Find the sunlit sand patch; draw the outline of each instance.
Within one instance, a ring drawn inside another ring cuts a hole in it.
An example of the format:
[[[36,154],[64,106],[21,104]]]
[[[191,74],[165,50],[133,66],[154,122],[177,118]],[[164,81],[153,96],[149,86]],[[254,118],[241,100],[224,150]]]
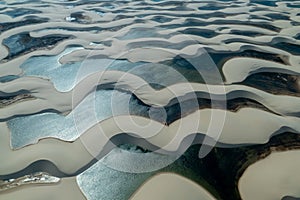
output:
[[[92,26],[88,24],[82,24],[66,22],[63,22],[63,20],[57,20],[61,22],[49,22],[39,26],[33,25],[28,26],[18,30],[18,29],[11,30],[11,33],[8,32],[3,35],[2,38],[6,38],[9,35],[13,35],[19,32],[24,32],[27,30],[31,32],[45,28],[50,27],[76,27],[78,28]],[[73,43],[76,41],[81,42],[81,45],[85,45],[88,44],[83,41],[85,40],[93,40],[97,38],[105,38],[105,35],[110,35],[106,33],[108,32],[100,33],[97,36],[86,32],[83,34],[79,32],[74,31],[68,35],[74,35],[77,40],[74,40]],[[119,24],[119,26],[127,23],[134,20],[127,19],[123,20],[121,19],[108,24],[107,23],[99,24],[102,28],[109,27],[114,27],[114,24]],[[244,10],[248,12],[250,11],[244,7],[238,6],[234,7],[222,9],[222,12],[229,14],[230,13],[237,13],[244,12],[240,9],[242,8],[246,9]],[[68,11],[65,13],[75,12],[81,9],[87,9],[82,5],[77,8],[73,7],[70,12],[70,7],[66,6],[60,5],[54,5],[61,8],[61,12]],[[293,26],[287,24],[291,21],[287,20],[282,20],[277,23],[267,20],[267,24],[274,24],[274,26],[278,26],[286,28],[290,28]],[[145,15],[152,15],[156,14],[156,12],[150,10],[145,14],[145,10],[139,11],[138,10],[144,7],[139,8],[137,5],[137,12],[134,13],[126,12],[126,15],[130,16],[134,16],[139,15],[139,12]],[[46,16],[51,20],[54,16],[51,12],[48,7],[47,9],[42,9],[43,13],[39,14],[35,14],[36,17],[41,17]],[[234,23],[229,22],[227,26],[228,26],[230,30],[231,25],[233,28],[236,27],[236,29],[243,29],[244,25],[241,23],[238,25],[236,25],[237,21]],[[271,12],[277,13],[275,12],[279,12],[275,6],[268,11],[260,12],[262,11],[257,11],[257,15],[267,14]],[[226,33],[220,32],[220,35],[224,35],[224,38],[220,37],[220,40],[213,38],[216,44],[227,40]],[[223,18],[211,18],[207,24],[212,23],[218,20],[223,20]],[[147,26],[151,27],[156,27],[158,23],[154,22],[153,23],[147,22]],[[125,6],[118,6],[114,9],[118,10],[119,9],[123,11],[128,8]],[[174,12],[170,11],[165,11],[160,13],[166,15],[170,15]],[[187,16],[192,15],[193,11],[185,11]],[[255,14],[255,7],[250,6],[251,12]],[[200,11],[210,13],[213,15],[215,11],[214,10],[210,11],[209,10],[205,11]],[[116,36],[128,28],[124,27],[124,30],[121,30],[120,33],[116,33]],[[160,7],[158,6],[152,5],[154,10]],[[140,24],[136,24],[132,25],[132,29],[136,26],[140,26]],[[212,26],[207,28],[213,30],[217,28]],[[49,32],[49,35],[54,34],[60,33],[53,31],[53,33]],[[176,24],[176,22],[170,22],[169,25]],[[180,20],[179,16],[173,16],[179,20]],[[289,10],[289,12],[294,13],[294,10]],[[58,15],[58,13],[54,13],[56,18]],[[201,43],[206,44],[204,39]],[[228,18],[226,20],[230,21],[232,19]],[[287,35],[284,32],[282,35],[283,36]],[[7,51],[4,47],[2,51]],[[135,6],[134,3],[128,3],[131,4]],[[266,38],[260,41],[265,41]],[[92,18],[97,17],[93,15]],[[89,14],[94,12],[88,12]],[[164,23],[168,25],[168,22]],[[35,37],[39,37],[37,34]],[[249,38],[249,41],[253,40]],[[260,47],[264,49],[266,47]],[[104,54],[108,54],[105,51]],[[239,17],[240,21],[242,19]],[[99,36],[103,35],[104,37]],[[296,41],[290,40],[294,42]],[[91,42],[93,41],[89,41],[89,43]],[[27,6],[30,7],[31,5]],[[193,5],[193,3],[190,4]],[[176,4],[173,5],[176,6]],[[233,38],[233,36],[230,37]],[[276,51],[276,49],[273,50]],[[234,48],[229,48],[232,49]]]
[[[209,109],[199,110],[174,122],[168,126],[166,126],[156,121],[142,117],[134,116],[121,116],[110,118],[94,125],[73,142],[67,142],[51,138],[43,139],[36,144],[27,146],[18,150],[12,150],[10,146],[9,130],[2,123],[4,134],[2,134],[1,144],[1,160],[8,161],[1,165],[0,173],[2,175],[16,172],[24,168],[28,165],[35,161],[43,159],[49,160],[55,164],[62,172],[72,174],[89,163],[95,157],[103,156],[110,150],[104,147],[111,138],[124,133],[133,133],[127,136],[130,142],[130,137],[142,137],[152,145],[144,147],[157,149],[156,146],[162,149],[158,151],[164,153],[177,151],[185,138],[190,137],[194,137],[195,132],[206,135],[220,143],[224,146],[233,147],[236,145],[259,144],[267,143],[272,135],[288,131],[299,133],[299,119],[294,117],[287,118],[275,115],[268,112],[250,108],[244,108],[235,113],[219,110],[213,110]],[[209,131],[209,126],[214,123],[220,122],[220,116],[218,121],[211,121],[211,116],[214,114],[226,115],[226,117],[219,136],[213,132]],[[249,120],[255,121],[255,126],[251,126],[251,129],[244,127],[249,127]],[[64,162],[66,156],[73,162]],[[138,141],[133,140],[135,145],[140,145]],[[98,125],[101,125],[101,129],[99,129]],[[49,151],[50,147],[54,151]],[[201,118],[200,122],[196,121]],[[122,144],[121,140],[118,144]]]
[[[175,174],[169,173],[163,173],[155,176],[146,181],[136,192],[130,199],[133,200],[146,200],[155,198],[159,200],[168,199],[180,200],[186,198],[192,200],[197,200],[201,199],[206,200],[213,200],[215,199],[212,195],[199,185],[185,178]]]
[[[255,89],[251,87],[239,85],[231,85],[225,86],[211,85],[196,83],[180,83],[172,85],[160,90],[153,89],[146,81],[139,77],[129,73],[117,71],[100,71],[100,72],[89,74],[82,80],[69,92],[58,92],[51,83],[47,80],[39,78],[29,77],[20,78],[6,83],[0,83],[1,91],[5,93],[17,93],[22,90],[29,91],[29,95],[32,95],[33,99],[16,104],[4,107],[0,114],[0,118],[4,119],[18,115],[32,114],[52,109],[62,113],[70,111],[83,101],[86,96],[95,90],[95,86],[100,85],[105,85],[112,88],[132,92],[144,103],[151,106],[167,106],[172,99],[182,97],[190,93],[194,94],[194,98],[203,98],[217,100],[221,100],[225,98],[231,99],[243,97],[255,100],[274,112],[285,115],[296,115],[300,112],[297,110],[299,102],[299,98],[291,96],[277,95],[273,95],[263,91]],[[282,106],[282,101],[289,101],[289,104]]]
[[[262,199],[267,200],[280,199],[286,196],[300,197],[299,186],[300,177],[297,172],[300,165],[298,161],[300,156],[300,150],[289,150],[291,151],[278,152],[274,152],[264,159],[260,160],[249,166],[241,177],[239,181],[239,191],[242,199]]]

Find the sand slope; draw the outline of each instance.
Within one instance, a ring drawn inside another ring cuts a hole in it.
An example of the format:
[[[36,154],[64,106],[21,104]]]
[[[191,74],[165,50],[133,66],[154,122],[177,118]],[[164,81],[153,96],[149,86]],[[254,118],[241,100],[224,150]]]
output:
[[[300,189],[299,185],[300,177],[298,172],[300,164],[299,162],[300,154],[300,150],[292,150],[290,151],[278,152],[274,152],[267,157],[249,166],[241,177],[239,181],[239,191],[241,195],[242,199],[248,199],[267,200],[280,199],[286,196],[300,197]]]
[[[175,174],[169,173],[163,173],[154,176],[144,183],[136,192],[130,199],[133,200],[147,200],[154,199],[161,200],[170,199],[179,200],[183,199],[196,200],[214,200],[215,198],[208,192],[200,186],[185,178]]]

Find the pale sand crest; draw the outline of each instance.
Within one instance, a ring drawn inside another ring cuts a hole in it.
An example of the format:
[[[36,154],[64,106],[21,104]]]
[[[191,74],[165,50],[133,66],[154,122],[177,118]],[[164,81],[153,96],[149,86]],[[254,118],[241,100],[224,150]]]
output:
[[[217,36],[209,38],[200,36],[178,33],[174,36],[168,36],[171,30],[160,28],[160,23],[152,19],[158,16],[157,11],[142,9],[147,6],[136,6],[134,2],[130,2],[126,5],[121,6],[111,9],[116,11],[130,8],[132,6],[138,8],[134,13],[126,13],[126,15],[132,17],[113,21],[119,14],[107,13],[103,16],[99,16],[94,12],[83,12],[90,19],[89,23],[79,24],[66,21],[66,19],[72,12],[81,11],[87,6],[82,5],[72,9],[59,5],[51,6],[44,8],[39,6],[38,8],[42,13],[33,14],[32,16],[43,18],[48,17],[50,21],[39,24],[32,24],[10,29],[1,34],[0,39],[1,43],[6,38],[12,35],[16,35],[20,33],[29,32],[32,38],[37,38],[45,36],[58,35],[72,36],[72,37],[58,44],[51,50],[39,50],[28,53],[5,63],[1,63],[0,69],[1,75],[18,74],[22,72],[19,68],[20,64],[32,56],[45,55],[55,55],[62,51],[69,45],[77,44],[86,48],[87,51],[96,50],[97,54],[113,58],[119,57],[121,52],[125,52],[132,49],[132,44],[136,43],[144,46],[149,43],[165,42],[169,44],[177,44],[181,42],[193,40],[202,44],[203,46],[216,51],[235,52],[250,49],[276,54],[280,54],[286,56],[291,65],[299,66],[299,56],[293,55],[283,50],[263,45],[264,44],[273,44],[284,42],[299,44],[299,41],[293,38],[299,33],[299,26],[294,26],[290,20],[278,20],[272,21],[267,15],[271,13],[275,14],[284,10],[291,16],[292,20],[299,22],[299,17],[297,17],[297,9],[287,8],[287,2],[278,2],[278,7],[269,7],[264,11],[258,9],[261,5],[255,6],[241,3],[238,7],[229,7],[222,9],[222,13],[235,14],[230,15],[225,18],[221,17],[201,18],[201,15],[197,18],[192,16],[196,7],[206,5],[206,4],[195,2],[189,2],[186,6],[192,10],[187,10],[181,11],[181,14],[191,15],[188,19],[208,23],[202,25],[199,30],[215,31]],[[146,37],[135,39],[116,39],[127,34],[132,30],[139,27],[152,29],[158,29],[159,37],[148,38]],[[266,28],[249,25],[230,23],[229,22],[239,22],[249,20],[249,15],[242,12],[250,12],[254,15],[257,14],[265,17],[266,19],[256,20],[257,23],[266,23],[283,30],[274,31]],[[173,11],[168,11],[164,8],[159,15],[170,15],[171,21],[163,23],[170,26],[185,23],[185,19],[173,14]],[[264,35],[256,37],[244,36],[239,36],[239,39],[246,42],[235,42],[238,37],[230,32],[235,30],[250,31],[258,32]],[[96,33],[81,31],[67,30],[70,29],[90,29],[90,28],[100,27],[104,29],[117,28],[114,35],[109,31],[103,31]],[[141,57],[134,53],[126,55],[128,59],[133,61],[149,59],[146,57]],[[3,22],[16,22],[26,19],[22,16],[17,18],[2,17]],[[139,14],[145,15],[145,19],[148,19],[147,24],[137,22],[137,18],[133,17]],[[171,32],[186,30],[190,28],[198,29],[198,27],[186,25],[187,26],[176,28],[172,28]],[[111,46],[100,45],[97,49],[90,43],[97,43],[107,41],[113,42]],[[0,58],[5,58],[9,53],[7,48],[3,44],[0,53]],[[202,14],[213,14],[215,10],[201,10]],[[25,4],[24,7],[32,8],[36,8],[37,4]],[[155,3],[147,2],[155,9],[161,9]],[[168,52],[176,53],[180,49],[164,49]],[[187,49],[192,48],[183,44],[180,47]],[[220,21],[224,21],[219,25],[210,25]],[[190,53],[182,49],[179,54]],[[147,50],[138,48],[140,54]],[[150,61],[157,62],[157,58],[153,57]],[[171,59],[167,57],[158,59]],[[166,8],[175,7],[172,5]]]
[[[300,186],[299,188],[300,176],[299,172],[300,164],[300,150],[289,150],[291,151],[277,152],[273,152],[267,157],[263,159],[256,162],[248,167],[239,180],[238,186],[241,197],[245,200],[250,200],[254,199],[261,200],[269,200],[280,199],[286,196],[300,197]]]
[[[5,123],[1,123],[1,132],[0,136],[1,138],[0,142],[1,150],[0,158],[1,162],[1,175],[10,174],[18,171],[23,169],[30,164],[35,161],[42,160],[48,160],[52,162],[61,170],[70,174],[78,171],[81,167],[90,162],[93,158],[86,150],[79,140],[71,143],[49,138],[44,140],[39,141],[39,143],[35,145],[30,145],[20,150],[15,151],[10,148],[10,142],[9,131]],[[70,161],[66,162],[66,157]]]
[[[207,191],[204,188],[188,179],[176,174],[170,173],[162,173],[152,177],[148,180],[134,193],[130,199],[135,200],[144,199],[142,200],[152,199],[154,198],[159,200],[166,199],[180,199],[187,198],[191,200],[213,200],[217,199]],[[60,182],[56,184],[42,185],[30,185],[21,187],[16,189],[1,193],[0,200],[14,199],[35,200],[45,199],[46,200],[53,200],[51,199],[60,200],[70,199],[79,200],[85,200],[85,198],[77,184],[75,176],[71,178],[62,178]]]
[[[188,179],[178,175],[171,173],[162,173],[152,177],[148,180],[132,195],[131,200],[150,200],[155,199],[160,200],[164,200],[168,199],[177,200],[187,199],[192,200],[215,200],[215,198],[207,191],[204,188]]]
[[[215,109],[207,109],[199,110],[174,122],[168,126],[162,124],[156,121],[150,119],[137,116],[116,116],[100,122],[89,129],[73,142],[65,142],[54,138],[43,139],[36,144],[27,146],[18,150],[12,150],[9,145],[10,139],[8,130],[5,123],[2,123],[3,134],[1,134],[1,160],[5,161],[0,167],[0,174],[3,175],[13,173],[23,169],[31,163],[38,160],[44,159],[49,160],[55,164],[61,171],[68,174],[72,174],[90,162],[95,157],[102,153],[106,154],[109,149],[103,149],[112,137],[116,136],[122,133],[131,133],[126,140],[132,137],[140,137],[145,139],[154,146],[161,148],[162,153],[177,151],[183,140],[189,136],[192,137],[196,133],[200,133],[206,135],[224,145],[230,146],[267,143],[272,135],[278,134],[287,131],[300,133],[299,118],[278,116],[266,111],[250,108],[244,108],[236,112]],[[222,116],[226,116],[223,126],[222,125]],[[66,156],[69,161],[65,162]],[[215,131],[221,130],[219,134]],[[144,144],[135,144],[139,146]],[[132,143],[136,143],[135,139]],[[121,145],[123,141],[119,141]]]
[[[274,73],[280,73],[294,75],[298,75],[299,77],[300,73],[299,66],[293,65],[295,66],[290,66],[265,60],[260,59],[248,58],[235,58],[228,60],[223,66],[222,70],[224,74],[226,80],[226,84],[236,83],[241,82],[247,78],[248,76],[253,74],[265,72]]]
[[[298,97],[282,95],[275,95],[250,87],[242,85],[213,85],[197,83],[180,83],[172,85],[160,90],[153,89],[146,81],[139,77],[129,73],[117,71],[105,71],[91,74],[83,78],[70,92],[58,92],[54,87],[52,83],[44,79],[32,77],[26,77],[17,79],[7,83],[0,83],[0,90],[6,94],[15,93],[24,90],[36,98],[36,99],[21,102],[1,108],[0,119],[4,119],[18,115],[34,114],[41,111],[50,110],[56,110],[62,113],[71,111],[74,108],[89,94],[94,91],[96,86],[103,85],[107,88],[129,91],[134,94],[142,101],[146,104],[152,106],[167,106],[174,98],[179,98],[183,101],[192,98],[204,98],[223,101],[238,98],[246,98],[257,101],[270,110],[279,114],[297,116],[300,111],[300,100]],[[289,102],[289,104],[282,105],[282,102]],[[184,97],[189,94],[192,94],[192,97]]]

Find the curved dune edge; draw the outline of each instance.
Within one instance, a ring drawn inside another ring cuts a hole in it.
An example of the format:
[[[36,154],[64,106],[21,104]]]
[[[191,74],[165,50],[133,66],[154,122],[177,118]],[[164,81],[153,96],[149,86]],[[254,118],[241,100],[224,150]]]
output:
[[[36,161],[41,160],[48,160],[54,164],[63,172],[67,172],[67,174],[71,174],[77,171],[82,167],[87,164],[94,159],[86,150],[79,140],[72,143],[66,142],[56,139],[49,138],[39,141],[38,144],[32,145],[27,146],[20,150],[15,151],[10,149],[10,142],[9,131],[5,123],[1,123],[1,131],[2,131],[0,143],[1,152],[0,156],[1,164],[0,175],[11,174],[17,172],[23,169],[27,166]],[[67,158],[70,162],[65,162]]]
[[[203,52],[205,47],[208,50],[223,52],[240,52],[246,50],[257,50],[261,52],[266,52],[278,55],[286,56],[289,63],[295,67],[299,66],[299,56],[293,55],[283,50],[275,48],[239,42],[233,42],[222,46],[218,45],[217,38],[211,38],[211,41],[216,44],[205,45],[208,39],[206,37],[199,41],[199,36],[195,36],[180,34],[167,39],[151,38],[144,38],[132,40],[124,40],[112,39],[110,33],[104,33],[102,37],[94,34],[87,34],[85,31],[83,38],[65,40],[57,44],[54,48],[46,50],[39,50],[26,54],[0,65],[0,71],[2,76],[11,75],[18,75],[22,73],[22,71],[19,67],[23,62],[33,56],[52,55],[56,55],[65,50],[68,46],[73,45],[84,47],[86,49],[76,50],[60,58],[60,62],[63,63],[78,61],[82,61],[87,55],[100,56],[104,58],[121,59],[126,59],[132,62],[138,62],[142,61],[155,63],[172,59],[176,56],[180,55],[186,57],[199,55],[199,52]],[[100,42],[110,37],[112,44],[112,47],[90,45],[91,42],[95,43]],[[164,48],[165,45],[174,45],[182,42],[182,49],[172,49]],[[220,35],[219,43],[230,39],[234,40],[235,35],[230,35],[228,36]],[[141,48],[152,43],[161,43],[161,45],[156,45],[155,47]],[[131,28],[122,29],[125,33],[121,32],[115,36],[125,35]],[[269,66],[281,66],[274,62],[268,61]],[[284,42],[288,40],[283,37],[279,37],[278,40]],[[229,69],[234,68],[240,69],[234,63]],[[290,43],[299,43],[297,40],[291,39]],[[157,56],[146,57],[145,55],[149,55],[149,51],[152,54]],[[230,80],[231,76],[227,76],[227,82],[234,82]],[[131,43],[135,44],[136,48],[130,48],[127,46],[132,46]],[[97,39],[97,41],[89,41],[87,38]],[[266,38],[262,36],[260,40],[265,42]],[[62,23],[52,23],[55,25],[62,26]],[[188,42],[196,43],[189,45],[183,45]],[[271,39],[267,38],[267,39],[272,41],[278,38],[275,37]],[[58,33],[54,32],[53,34],[58,34],[65,35],[58,31]],[[258,59],[252,58],[248,58],[257,62]],[[73,35],[84,34],[82,33],[74,33]],[[232,63],[228,64],[223,66],[225,68]],[[245,67],[247,70],[247,62],[245,62]],[[146,28],[152,28],[151,26],[147,25]],[[51,35],[51,30],[46,33]],[[204,45],[196,44],[200,42]],[[284,68],[285,64],[280,67]],[[228,69],[223,70],[228,72]],[[138,24],[135,28],[140,26]],[[249,41],[246,38],[245,41]],[[128,52],[125,55],[124,52]]]
[[[109,47],[103,47],[101,46],[92,48],[76,50],[64,56],[60,60],[61,63],[65,63],[77,61],[83,61],[88,55],[90,58],[97,57],[119,59],[126,59],[132,62],[151,62],[155,63],[170,60],[177,56],[181,56],[185,58],[193,56],[196,57],[206,52],[206,50],[214,52],[241,52],[247,50],[251,50],[268,53],[285,57],[285,62],[287,62],[291,65],[297,67],[299,64],[300,57],[280,49],[272,47],[260,45],[254,43],[259,43],[266,44],[266,40],[270,40],[270,43],[277,40],[278,44],[281,41],[285,43],[287,39],[283,36],[278,38],[275,37],[271,39],[262,36],[259,41],[253,41],[254,44],[251,44],[251,40],[245,39],[245,42],[235,42],[235,35],[222,35],[218,37],[210,39],[212,44],[208,44],[200,39],[199,41],[199,36],[192,36],[184,34],[180,34],[171,37],[167,39],[149,38],[126,40],[111,39],[112,45]],[[167,48],[164,46],[174,46],[179,44],[183,47],[171,48]],[[297,40],[292,39],[290,42],[300,44]],[[222,45],[216,45],[223,42],[227,43]],[[227,41],[233,40],[229,44]],[[191,42],[193,44],[186,45]],[[205,40],[209,40],[206,37]],[[144,56],[146,55],[152,55],[150,56]]]
[[[47,200],[64,200],[68,199],[77,200],[86,200],[86,198],[78,186],[76,181],[76,177],[72,177],[70,178],[65,178],[61,179],[59,183],[55,184],[43,185],[29,185],[21,187],[16,190],[1,192],[0,196],[0,200],[16,199],[29,200],[42,200],[40,199]]]
[[[172,10],[166,10],[169,8],[175,8],[180,5],[171,3],[168,6],[165,1],[163,6],[147,0],[146,5],[138,5],[134,2],[128,2],[127,5],[119,5],[110,9],[117,13],[107,12],[102,16],[92,11],[84,5],[70,9],[62,4],[48,5],[49,7],[42,7],[32,3],[24,4],[24,8],[37,9],[42,13],[27,14],[13,18],[5,14],[1,14],[3,23],[7,23],[16,22],[24,20],[29,16],[39,19],[47,18],[49,21],[38,24],[25,24],[24,26],[11,28],[3,32],[0,37],[1,48],[0,53],[0,60],[4,59],[9,53],[7,48],[2,44],[3,40],[13,35],[27,32],[34,38],[55,35],[71,36],[72,37],[58,44],[52,50],[38,50],[21,56],[5,63],[1,63],[0,72],[3,76],[23,73],[19,67],[25,60],[33,56],[58,54],[69,45],[76,44],[87,49],[87,51],[96,50],[98,54],[105,55],[109,57],[116,58],[122,52],[126,52],[132,44],[141,44],[155,43],[159,48],[161,44],[176,44],[193,40],[204,45],[200,48],[206,47],[218,51],[241,51],[247,49],[251,49],[286,56],[290,64],[294,66],[299,66],[299,56],[295,56],[284,50],[264,45],[267,44],[274,44],[282,42],[287,42],[293,44],[300,44],[295,38],[299,32],[299,26],[291,24],[291,22],[299,22],[298,12],[296,8],[290,7],[287,2],[277,2],[277,7],[268,7],[258,4],[243,4],[246,2],[240,2],[239,6],[225,7],[221,9],[221,13],[228,15],[226,17],[214,16],[208,18],[205,16],[216,13],[216,10],[201,10],[201,7],[210,5],[208,3],[190,2],[186,3],[181,10],[179,15]],[[143,38],[127,39],[121,38],[137,28],[147,28],[153,32],[153,29],[157,29],[157,35],[147,36]],[[208,38],[203,36],[179,33],[190,28],[208,31],[214,31],[217,35]],[[65,19],[75,12],[83,12],[85,16],[89,19],[88,23],[73,23]],[[231,32],[237,30],[256,32],[262,35],[255,37],[238,35],[239,40],[236,40],[237,35]],[[194,47],[189,46],[180,50],[168,49],[166,50],[178,54],[184,54],[188,55]],[[244,25],[241,22],[249,20],[249,13],[263,17],[259,19],[253,19],[254,24]],[[283,9],[285,12],[284,16],[290,16],[290,19],[273,19],[267,15],[282,13]],[[148,59],[146,56],[140,57],[135,53],[128,53],[128,60],[143,60]],[[135,12],[126,12],[125,15],[129,18],[123,18],[117,19],[124,14],[119,15],[118,12],[123,10],[135,8]],[[105,41],[113,42],[111,46],[101,45],[95,48],[91,43],[99,43]],[[154,18],[164,16],[172,20],[161,22],[155,21]],[[200,22],[199,27],[190,25],[191,21]],[[102,30],[96,33],[85,31],[75,31],[78,30]],[[112,38],[111,28],[116,28],[114,38]],[[173,26],[178,24],[178,28],[167,29],[167,26]],[[264,24],[272,26],[275,30],[262,26]],[[8,7],[15,9],[19,5],[9,5]],[[136,51],[146,51],[145,49],[135,48]],[[202,13],[196,17],[192,15],[196,13]],[[152,57],[152,62],[159,61]],[[139,14],[144,16],[138,19]],[[178,33],[174,35],[175,31],[179,31]],[[98,6],[102,6],[101,1]],[[149,7],[154,9],[144,9]],[[185,19],[181,15],[186,15]],[[142,22],[147,19],[147,23]],[[169,59],[168,56],[163,59]],[[173,33],[170,37],[170,32]]]
[[[300,197],[300,191],[299,186],[300,176],[298,172],[300,165],[300,150],[289,150],[291,151],[277,152],[273,152],[265,158],[256,162],[248,167],[239,180],[238,185],[239,191],[242,199],[262,199],[267,200],[280,199],[286,196]]]
[[[183,147],[180,145],[184,139],[188,137],[193,138],[196,133],[203,134],[218,142],[223,146],[233,147],[237,145],[258,144],[267,143],[272,135],[279,134],[288,131],[299,133],[300,129],[299,125],[300,119],[293,117],[284,117],[275,115],[268,112],[251,108],[244,108],[235,113],[223,110],[213,109],[209,109],[199,110],[166,126],[156,121],[150,119],[137,116],[116,116],[100,122],[89,129],[73,142],[66,142],[56,139],[50,138],[42,139],[36,144],[27,146],[18,150],[12,150],[10,146],[10,138],[9,131],[5,123],[1,123],[1,129],[4,133],[0,135],[1,160],[6,162],[1,162],[0,171],[1,175],[9,174],[20,171],[33,162],[40,160],[48,160],[55,164],[63,173],[72,174],[87,164],[96,157],[99,159],[105,155],[116,145],[121,144],[125,141],[143,147],[145,143],[141,143],[131,138],[142,138],[152,145],[144,147],[162,153],[174,152]],[[120,140],[114,142],[114,146],[106,146],[110,141],[110,139],[124,133],[131,133]],[[207,145],[214,145],[214,142],[208,141],[203,141]],[[223,126],[222,124],[223,116],[225,119]],[[217,130],[221,131],[219,137]],[[199,141],[190,142],[192,144]],[[66,158],[70,161],[65,162]],[[160,148],[158,151],[156,147]]]
[[[153,199],[162,200],[167,199],[180,200],[184,199],[195,200],[215,200],[215,198],[207,191],[204,188],[188,179],[178,175],[171,173],[162,173],[152,177],[148,180],[131,196],[130,200],[148,200]]]
[[[222,70],[224,74],[226,80],[226,84],[236,83],[241,82],[247,78],[250,75],[263,72],[276,73],[280,73],[292,75],[300,75],[300,72],[299,67],[295,66],[290,66],[265,60],[252,58],[233,58],[224,63]],[[299,88],[299,84],[298,82],[298,86]]]
[[[117,71],[107,71],[94,73],[86,77],[77,84],[71,91],[62,93],[57,91],[54,87],[52,83],[45,79],[30,77],[21,78],[7,83],[0,83],[0,91],[8,94],[18,92],[24,89],[37,99],[22,102],[1,108],[0,119],[6,119],[18,115],[23,115],[36,113],[47,110],[56,110],[62,113],[70,111],[74,108],[89,94],[94,91],[98,85],[102,85],[106,88],[129,91],[137,96],[144,103],[151,106],[164,106],[169,105],[172,100],[178,97],[180,102],[189,99],[204,98],[224,101],[225,104],[226,99],[245,98],[251,99],[257,101],[270,110],[276,113],[284,115],[299,115],[300,101],[299,97],[280,95],[275,95],[250,87],[242,85],[211,85],[196,83],[180,83],[172,85],[160,90],[153,89],[146,81],[139,77],[129,73]],[[289,104],[282,105],[282,102],[289,102]]]

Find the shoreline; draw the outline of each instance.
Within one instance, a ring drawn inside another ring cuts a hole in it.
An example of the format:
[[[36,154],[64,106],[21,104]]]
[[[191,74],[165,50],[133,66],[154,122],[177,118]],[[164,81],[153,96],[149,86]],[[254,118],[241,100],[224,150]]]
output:
[[[41,112],[47,110],[55,110],[62,113],[70,112],[82,102],[86,96],[95,90],[94,88],[96,85],[105,86],[106,89],[110,88],[127,91],[135,95],[140,100],[147,105],[152,106],[171,106],[176,98],[181,98],[181,101],[192,98],[196,99],[201,98],[207,99],[212,98],[212,101],[236,99],[237,98],[247,98],[256,101],[275,113],[286,115],[297,115],[300,111],[296,109],[300,107],[300,102],[299,98],[295,96],[279,95],[272,94],[259,89],[244,85],[211,85],[196,83],[180,83],[174,84],[160,90],[156,90],[151,87],[147,81],[135,75],[118,71],[109,71],[105,72],[97,72],[86,77],[82,80],[69,92],[58,92],[49,80],[33,77],[25,77],[6,83],[0,84],[1,91],[8,94],[13,93],[15,94],[23,90],[28,91],[28,95],[32,95],[35,99],[22,102],[18,102],[18,104],[11,105],[1,108],[0,120],[12,117],[16,115],[26,115]],[[287,101],[290,103],[283,107],[281,102]]]
[[[204,160],[204,164],[208,167],[209,173],[213,175],[206,177],[206,180],[214,179],[218,179],[222,180],[217,188],[223,198],[228,197],[240,199],[238,187],[238,183],[240,178],[248,167],[262,160],[268,156],[273,152],[281,152],[300,149],[300,136],[296,134],[290,133],[285,133],[287,134],[273,136],[268,143],[234,148],[222,148],[216,147]],[[212,169],[210,169],[209,165],[213,165]],[[216,166],[215,168],[216,163],[220,163]]]

